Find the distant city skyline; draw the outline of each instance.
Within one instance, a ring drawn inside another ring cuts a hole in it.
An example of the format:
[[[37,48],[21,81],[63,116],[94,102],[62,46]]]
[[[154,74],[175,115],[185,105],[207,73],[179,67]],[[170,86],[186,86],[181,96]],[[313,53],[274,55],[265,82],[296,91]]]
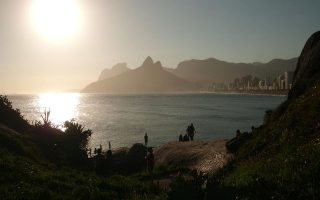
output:
[[[159,1],[151,0],[120,1],[116,0],[73,1],[82,13],[78,31],[64,40],[53,40],[42,36],[34,27],[31,17],[32,7],[37,0],[1,0],[0,5],[0,93],[26,93],[60,91],[72,89],[80,89],[89,83],[97,79],[101,71],[105,68],[109,68],[120,62],[126,62],[131,69],[139,66],[147,56],[151,56],[155,61],[160,60],[165,67],[175,68],[180,61],[191,59],[205,59],[211,57],[221,60],[232,62],[267,62],[275,58],[289,59],[299,55],[308,37],[314,32],[320,29],[320,1],[312,0],[303,1],[297,0],[266,0],[262,1],[248,0],[239,1],[233,0],[163,0]]]

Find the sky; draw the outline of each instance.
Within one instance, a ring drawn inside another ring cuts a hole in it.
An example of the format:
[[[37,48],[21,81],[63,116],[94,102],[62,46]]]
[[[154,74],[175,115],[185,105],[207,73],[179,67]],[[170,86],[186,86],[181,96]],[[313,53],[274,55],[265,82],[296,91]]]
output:
[[[232,62],[267,62],[275,58],[289,59],[299,55],[308,37],[314,32],[320,30],[320,0],[177,0],[74,0],[78,15],[76,28],[70,35],[57,39],[41,33],[45,30],[52,30],[52,26],[63,31],[73,27],[72,21],[61,26],[54,26],[40,15],[34,15],[34,5],[40,0],[0,0],[0,94],[49,92],[62,91],[73,89],[81,89],[91,82],[97,80],[100,73],[104,68],[110,68],[117,63],[126,62],[131,69],[139,66],[147,56],[151,56],[154,60],[160,60],[165,67],[175,68],[182,60],[197,59],[203,59],[211,57]],[[64,16],[65,11],[51,11],[52,17],[61,18],[63,22],[68,21]],[[35,25],[36,21],[42,21],[42,25]]]

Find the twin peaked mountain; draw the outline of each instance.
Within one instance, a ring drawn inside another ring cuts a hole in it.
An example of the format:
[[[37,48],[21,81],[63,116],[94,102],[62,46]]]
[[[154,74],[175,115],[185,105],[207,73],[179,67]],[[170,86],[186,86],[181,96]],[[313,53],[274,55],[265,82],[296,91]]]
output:
[[[105,69],[101,74],[98,80],[90,84],[82,90],[82,92],[91,93],[152,93],[175,92],[188,92],[203,91],[207,90],[208,86],[214,82],[221,83],[230,82],[237,78],[250,74],[263,79],[268,76],[271,77],[275,77],[286,71],[294,71],[297,62],[297,58],[287,60],[275,59],[267,63],[231,63],[211,58],[203,60],[190,60],[181,62],[176,69],[170,69],[163,67],[160,61],[154,62],[151,57],[147,57],[141,66],[132,70],[126,67],[126,63],[120,63],[116,65],[111,69]]]
[[[124,70],[116,70],[119,71],[125,71],[117,75],[92,83],[85,88],[82,92],[107,93],[149,93],[166,92],[185,91],[196,90],[194,84],[181,78],[180,78],[164,69],[159,61],[154,63],[151,57],[147,57],[141,66],[133,70],[128,70],[125,65],[121,67]]]

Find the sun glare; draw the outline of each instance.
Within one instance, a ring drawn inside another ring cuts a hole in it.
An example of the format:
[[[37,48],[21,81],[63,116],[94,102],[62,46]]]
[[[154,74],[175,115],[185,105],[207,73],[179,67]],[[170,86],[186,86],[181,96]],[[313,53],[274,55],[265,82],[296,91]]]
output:
[[[34,25],[38,32],[48,38],[54,40],[59,40],[73,35],[79,30],[81,19],[81,14],[79,6],[75,0],[34,0],[31,11],[31,17]]]
[[[77,107],[79,103],[79,100],[80,94],[76,93],[43,93],[45,94],[40,94],[38,97],[38,105],[41,113],[42,113],[46,110],[50,110],[50,116],[49,118],[53,124],[60,125],[62,125],[65,121],[70,120],[77,117],[78,111]]]

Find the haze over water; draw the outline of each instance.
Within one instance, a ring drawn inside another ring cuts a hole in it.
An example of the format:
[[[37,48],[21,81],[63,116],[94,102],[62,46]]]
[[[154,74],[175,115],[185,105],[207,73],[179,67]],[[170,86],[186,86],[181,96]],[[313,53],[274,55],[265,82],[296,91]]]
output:
[[[65,120],[74,119],[88,128],[93,130],[93,134],[89,143],[92,148],[97,147],[101,144],[106,149],[110,140],[113,148],[128,146],[128,147],[138,142],[143,142],[143,136],[147,132],[149,136],[150,145],[156,146],[170,141],[178,139],[179,134],[184,134],[188,124],[193,122],[197,132],[195,136],[196,140],[204,140],[213,139],[230,138],[234,136],[237,128],[243,131],[249,131],[251,126],[258,126],[262,124],[265,110],[275,108],[286,98],[282,96],[248,95],[232,94],[170,94],[148,95],[110,95],[96,94],[60,93],[55,94],[27,95],[13,95],[8,98],[13,102],[13,106],[20,109],[22,114],[30,121],[41,120],[40,114],[46,108],[51,110],[51,121],[55,124],[61,126]]]

